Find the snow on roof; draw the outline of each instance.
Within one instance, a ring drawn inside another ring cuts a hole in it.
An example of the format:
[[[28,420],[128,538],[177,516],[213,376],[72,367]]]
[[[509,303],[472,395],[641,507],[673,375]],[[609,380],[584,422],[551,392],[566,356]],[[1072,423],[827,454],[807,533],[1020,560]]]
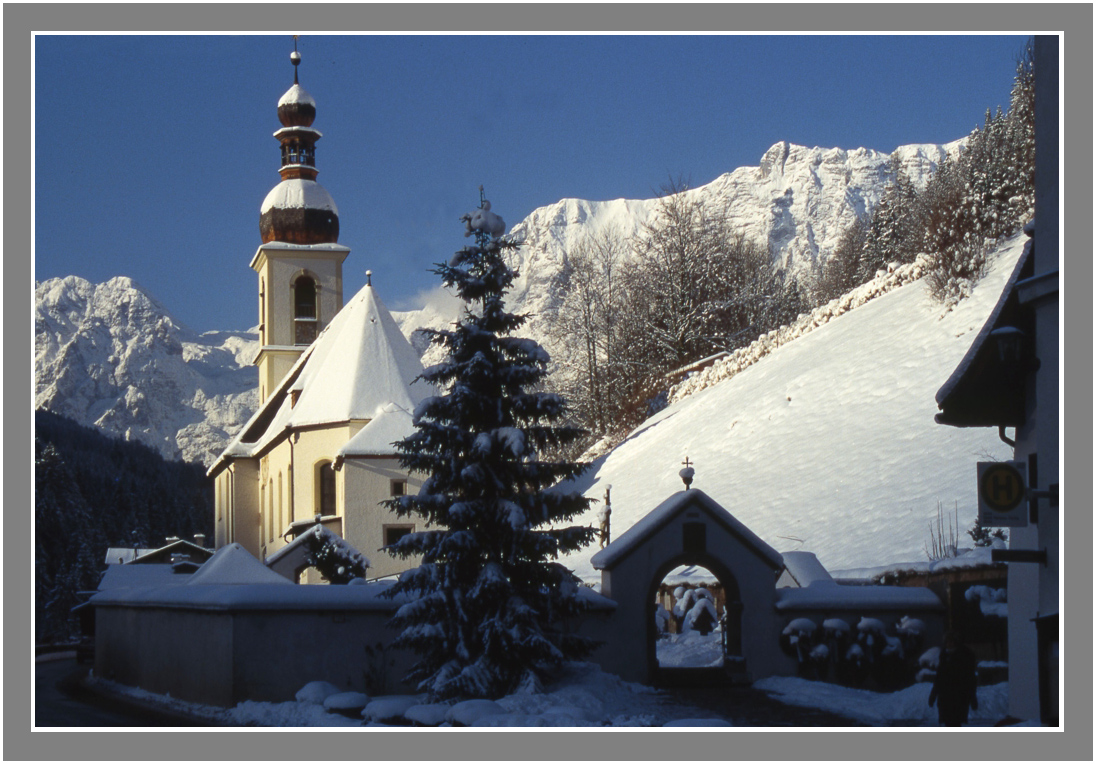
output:
[[[355,554],[360,556],[365,566],[369,568],[370,562],[367,557],[354,547],[345,539],[320,524],[316,524],[304,532],[299,533],[295,539],[266,557],[265,564],[268,568],[273,566],[280,560],[307,544],[307,539],[311,534],[324,538],[348,554]]]
[[[278,102],[278,106],[294,103],[299,103],[308,104],[315,107],[316,103],[312,96],[300,85],[295,83],[282,95]]]
[[[106,553],[105,564],[112,565],[128,563],[137,557],[156,550],[149,548],[109,547]]]
[[[320,424],[379,419],[393,406],[404,411],[413,411],[420,401],[433,393],[432,386],[418,378],[423,369],[417,355],[372,286],[366,285],[350,300],[299,359],[277,388],[241,430],[210,469],[213,474],[227,457],[244,457],[254,455],[287,429]],[[362,440],[365,446],[375,445],[397,427],[400,417],[393,412],[387,412],[393,414]],[[300,394],[294,406],[288,392],[296,389]]]
[[[390,403],[412,412],[418,403],[433,392],[426,382],[416,380],[423,370],[417,355],[372,287],[367,285],[342,309],[314,345],[308,361],[292,386],[302,392],[287,422],[292,427],[356,419],[375,419]]]
[[[318,130],[310,126],[296,125],[281,128],[273,133],[274,137],[279,138],[283,136],[297,134],[306,134],[310,137],[314,136],[317,139],[322,137],[322,133]],[[293,165],[283,165],[283,168],[289,166]]]
[[[269,584],[294,585],[290,581],[270,570],[238,543],[231,543],[221,548],[193,574],[189,578],[187,585],[233,584]]]
[[[816,581],[833,581],[831,575],[818,560],[814,553],[803,551],[782,552],[784,564],[788,572],[800,587],[805,587]]]
[[[171,564],[157,564],[153,563],[140,565],[122,564],[111,564],[103,574],[97,589],[101,591],[123,588],[134,588],[183,584],[190,580],[191,575],[175,573]]]
[[[1003,311],[1025,265],[1030,256],[1032,243],[1029,239],[1025,244],[1021,255],[1017,261],[1009,278],[1001,291],[999,299],[966,353],[949,378],[938,391],[935,398],[939,406],[943,408],[947,398],[953,393],[972,366],[976,357],[989,337]]]
[[[295,585],[273,572],[266,571],[279,582],[244,584],[210,584],[202,586],[155,586],[111,589],[97,593],[88,600],[93,606],[114,605],[175,608],[205,610],[341,610],[393,612],[408,601],[408,595],[385,596],[393,582],[370,583],[354,586],[330,585]]]
[[[280,182],[267,194],[261,206],[260,212],[264,213],[273,208],[299,208],[329,210],[338,215],[338,210],[333,199],[324,187],[315,181],[301,178],[291,178]]]
[[[884,586],[845,586],[832,581],[817,581],[808,586],[800,588],[791,587],[776,590],[776,606],[777,611],[828,608],[861,609],[865,608],[911,610],[944,609],[940,599],[929,589],[921,587]]]
[[[962,549],[957,556],[934,561],[925,560],[909,562],[897,562],[886,565],[835,571],[833,575],[837,579],[869,581],[900,574],[918,573],[927,574],[959,569],[966,570],[987,567],[998,567],[1003,569],[1006,564],[992,561],[992,552],[994,548],[1005,548],[1005,542],[995,539],[993,546]]]
[[[398,453],[392,444],[405,438],[415,431],[412,414],[394,403],[390,403],[339,450],[338,455],[345,457],[361,457],[394,455]]]
[[[783,567],[781,555],[774,550],[705,493],[696,489],[688,489],[674,494],[652,510],[606,547],[595,554],[589,561],[594,568],[601,570],[611,567],[641,544],[651,535],[686,508],[692,506],[699,506],[724,525],[775,568]]]
[[[199,562],[204,562],[212,556],[213,550],[199,545],[186,539],[177,539],[159,548],[147,550],[142,550],[129,562],[139,564],[146,564],[154,560],[168,560],[172,554],[188,554],[199,558]]]

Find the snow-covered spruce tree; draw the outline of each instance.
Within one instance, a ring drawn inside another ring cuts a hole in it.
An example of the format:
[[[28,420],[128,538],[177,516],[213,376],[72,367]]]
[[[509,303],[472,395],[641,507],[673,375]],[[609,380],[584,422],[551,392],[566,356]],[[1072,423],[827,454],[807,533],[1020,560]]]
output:
[[[310,566],[316,568],[324,580],[332,584],[346,584],[355,579],[365,577],[369,562],[362,554],[348,545],[343,539],[324,529],[322,525],[317,524],[307,532],[305,543],[307,547],[306,563]]]
[[[572,574],[552,559],[590,543],[596,537],[594,528],[562,525],[587,509],[590,500],[575,492],[546,492],[549,486],[582,473],[585,464],[545,459],[544,452],[582,436],[581,429],[555,425],[566,414],[563,397],[535,390],[547,374],[548,355],[536,342],[512,336],[526,318],[505,311],[504,296],[516,274],[504,263],[503,252],[518,245],[502,237],[503,221],[491,211],[481,192],[481,209],[463,218],[477,245],[463,248],[434,271],[467,303],[461,321],[451,330],[431,330],[431,341],[448,350],[447,360],[424,371],[423,378],[444,392],[421,402],[414,413],[416,432],[397,444],[402,466],[427,477],[418,494],[391,499],[387,505],[400,516],[419,515],[428,529],[404,536],[387,550],[402,558],[421,554],[421,566],[403,574],[389,592],[409,594],[413,600],[401,607],[390,624],[403,630],[394,644],[414,649],[420,656],[406,678],[435,699],[501,696],[520,687],[537,687],[546,669],[590,652],[594,642],[562,631],[562,620],[579,612],[578,589]]]

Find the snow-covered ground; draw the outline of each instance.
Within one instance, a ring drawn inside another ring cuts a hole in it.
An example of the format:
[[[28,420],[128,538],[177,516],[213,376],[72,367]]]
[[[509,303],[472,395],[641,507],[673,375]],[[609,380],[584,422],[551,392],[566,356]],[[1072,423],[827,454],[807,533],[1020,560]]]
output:
[[[919,683],[891,693],[880,693],[792,677],[770,677],[754,683],[754,687],[770,693],[785,704],[824,709],[871,726],[934,726],[937,722],[937,710],[927,703],[931,687],[930,683]],[[979,710],[972,712],[970,726],[991,726],[1008,716],[1008,683],[977,688]]]
[[[925,548],[939,507],[957,512],[960,536],[972,525],[976,514],[976,463],[1010,455],[993,428],[956,428],[937,425],[935,396],[962,359],[994,307],[1027,241],[1019,234],[1000,245],[987,274],[968,297],[948,311],[932,300],[912,265],[882,276],[851,294],[849,310],[840,299],[800,320],[791,335],[764,337],[747,363],[736,356],[711,367],[678,391],[676,401],[641,425],[577,481],[574,487],[599,500],[612,484],[612,538],[618,538],[668,496],[684,488],[677,474],[686,456],[696,466],[693,486],[705,492],[777,551],[812,551],[828,570],[867,568],[895,561],[926,559]],[[591,552],[584,550],[561,560],[587,582],[600,582],[600,573],[590,565]],[[575,522],[596,526],[597,504]]]
[[[722,634],[718,630],[703,636],[694,630],[683,634],[671,634],[659,639],[656,645],[656,654],[659,665],[665,667],[719,667],[723,662]]]
[[[188,702],[99,679],[89,680],[101,689],[153,707],[187,715],[212,726],[329,727],[385,726],[369,718],[388,713],[378,709],[399,707],[405,716],[392,722],[399,726],[411,726],[408,716],[442,726],[452,726],[459,719],[468,727],[593,727],[710,726],[717,723],[736,726],[735,719],[723,719],[706,710],[676,702],[656,689],[623,681],[591,664],[571,664],[559,680],[538,693],[519,693],[494,701],[473,701],[445,708],[427,704],[420,698],[386,697],[365,706],[365,716],[346,716],[326,709],[320,702],[292,701],[279,703],[246,701],[228,710]],[[900,726],[936,726],[936,710],[927,705],[930,684],[923,683],[891,693],[880,693],[789,677],[769,677],[752,685],[788,705],[818,709],[841,715],[861,725],[889,727]],[[979,709],[973,713],[969,726],[993,726],[1008,715],[1007,684],[980,687],[978,691]]]

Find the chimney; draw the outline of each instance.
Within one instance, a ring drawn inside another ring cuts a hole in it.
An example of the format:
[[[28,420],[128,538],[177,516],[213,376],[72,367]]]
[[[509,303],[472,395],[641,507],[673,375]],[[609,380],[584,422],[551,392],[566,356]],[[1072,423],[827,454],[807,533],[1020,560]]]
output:
[[[205,542],[206,538],[205,534],[201,533],[195,533],[194,538],[195,544],[200,547],[205,548]]]

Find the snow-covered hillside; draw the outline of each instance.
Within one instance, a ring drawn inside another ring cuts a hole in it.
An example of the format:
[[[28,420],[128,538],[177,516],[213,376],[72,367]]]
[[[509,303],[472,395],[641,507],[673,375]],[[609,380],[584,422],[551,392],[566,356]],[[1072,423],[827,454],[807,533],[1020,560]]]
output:
[[[257,349],[257,332],[209,332],[199,335],[176,322],[162,305],[129,278],[119,277],[98,285],[74,276],[37,283],[35,290],[35,406],[155,448],[167,458],[210,463],[257,408],[257,373],[251,362]]]
[[[778,551],[811,550],[829,570],[870,567],[894,562],[923,560],[939,501],[950,515],[958,502],[960,541],[976,517],[975,462],[1008,457],[1010,451],[991,428],[960,429],[935,424],[935,394],[959,363],[995,304],[1027,240],[1021,233],[999,247],[990,271],[969,297],[948,313],[929,298],[922,280],[911,282],[830,320],[806,321],[801,336],[772,350],[732,376],[681,398],[647,421],[608,454],[598,459],[578,485],[589,496],[599,499],[612,484],[612,532],[615,539],[669,495],[684,488],[677,474],[686,455],[696,466],[694,487],[703,490]],[[587,551],[562,561],[587,581],[600,581]],[[578,521],[597,526],[596,506]]]

